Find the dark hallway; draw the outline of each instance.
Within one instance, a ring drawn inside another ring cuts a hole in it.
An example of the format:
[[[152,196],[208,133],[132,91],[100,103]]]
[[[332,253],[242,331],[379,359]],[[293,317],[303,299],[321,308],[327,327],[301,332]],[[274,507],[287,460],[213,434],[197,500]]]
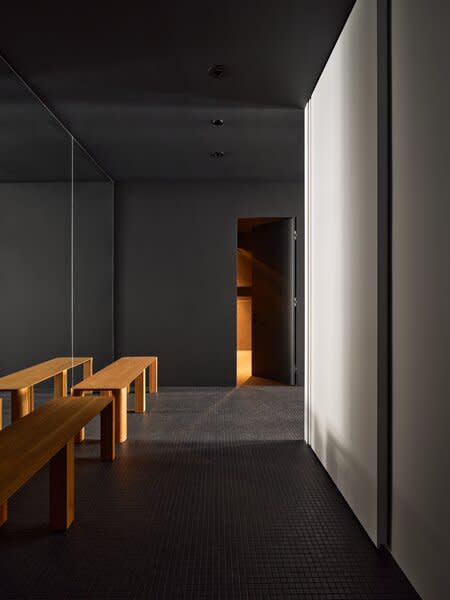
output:
[[[314,454],[302,440],[304,406],[299,388],[242,388],[234,389],[166,388],[151,400],[148,415],[129,414],[130,440],[120,447],[120,459],[109,465],[97,461],[97,443],[91,442],[78,449],[76,521],[66,534],[47,534],[47,473],[46,468],[16,495],[0,540],[0,575],[2,598],[94,598],[98,599],[159,598],[275,598],[381,600],[412,600],[418,598],[390,556],[374,547]],[[98,438],[97,422],[89,429],[89,437]],[[16,576],[20,564],[21,578]]]

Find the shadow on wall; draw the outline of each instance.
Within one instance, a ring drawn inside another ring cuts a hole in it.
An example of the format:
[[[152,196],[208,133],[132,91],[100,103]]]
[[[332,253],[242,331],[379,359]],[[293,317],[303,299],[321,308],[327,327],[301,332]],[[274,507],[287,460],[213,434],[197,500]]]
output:
[[[402,524],[403,530],[406,534],[405,546],[415,547],[417,551],[409,557],[408,573],[418,573],[422,571],[433,573],[435,596],[436,600],[441,598],[439,590],[448,589],[448,571],[441,571],[436,568],[435,561],[436,556],[448,556],[448,532],[445,527],[437,529],[433,526],[433,520],[434,514],[430,515],[430,519],[426,521],[421,517],[420,513],[414,510],[414,503],[399,490],[394,483],[393,492],[396,498],[396,513],[402,515]],[[445,480],[440,482],[442,496],[448,497],[448,484]],[[430,494],[435,494],[436,490],[430,490]],[[416,544],[419,539],[421,544]]]
[[[352,457],[351,453],[344,448],[337,440],[328,428],[324,440],[321,435],[317,430],[313,433],[314,441],[312,448],[318,458],[328,472],[329,475],[338,489],[341,487],[346,490],[346,495],[345,499],[359,521],[358,513],[355,509],[355,505],[363,505],[367,506],[371,504],[376,496],[376,485],[365,468]],[[361,524],[367,533],[367,524],[361,523]],[[374,523],[372,528],[376,529],[376,523]]]

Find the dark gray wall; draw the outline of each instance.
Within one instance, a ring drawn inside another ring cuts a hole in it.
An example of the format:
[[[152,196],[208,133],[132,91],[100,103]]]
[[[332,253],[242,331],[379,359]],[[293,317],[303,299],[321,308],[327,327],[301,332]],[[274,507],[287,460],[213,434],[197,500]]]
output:
[[[450,237],[450,172],[449,167],[450,141],[448,58],[450,54],[450,4],[439,0],[396,0],[392,4],[392,75],[393,181],[393,318],[392,530],[392,554],[424,600],[440,600],[449,597],[450,583],[449,557],[450,551],[449,475],[450,471],[449,435],[450,427]]]
[[[74,234],[73,262],[74,268],[74,354],[80,356],[94,356],[94,371],[104,367],[114,359],[113,336],[113,271],[114,202],[113,195],[113,184],[109,182],[85,182],[75,181],[74,186],[74,210],[73,214]]]
[[[71,330],[71,183],[0,183],[0,376],[56,356],[70,356],[72,347]],[[73,231],[74,300],[73,345],[75,354],[94,356],[94,370],[102,367],[113,359],[113,206],[112,183],[74,182]],[[42,386],[51,387],[51,381]]]
[[[234,385],[236,374],[236,266],[237,218],[255,216],[297,217],[299,230],[297,270],[298,294],[297,347],[298,383],[303,384],[303,185],[299,182],[287,183],[215,182],[149,183],[124,183],[116,186],[116,350],[118,355],[156,354],[160,359],[160,383],[164,385]]]
[[[58,355],[70,355],[71,346],[70,339],[70,183],[5,183],[0,186],[0,374],[6,374]]]

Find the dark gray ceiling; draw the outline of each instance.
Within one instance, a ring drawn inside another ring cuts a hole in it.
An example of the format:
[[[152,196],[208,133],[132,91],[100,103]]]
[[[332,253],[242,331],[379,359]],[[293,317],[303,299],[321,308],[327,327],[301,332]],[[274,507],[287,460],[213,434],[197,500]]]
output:
[[[66,182],[69,195],[73,173],[74,181],[89,181],[104,182],[109,180],[104,173],[80,145],[76,143],[72,144],[72,138],[65,128],[39,100],[26,84],[17,75],[1,57],[0,60],[0,183]]]
[[[0,51],[115,180],[163,178],[167,179],[242,178],[285,180],[302,178],[302,108],[306,102],[353,5],[355,0],[225,0],[221,2],[185,0],[107,3],[86,2],[66,3],[53,0],[49,2],[12,3],[2,8],[0,27]],[[208,67],[215,63],[227,64],[230,73],[223,79],[215,80],[208,76]],[[209,124],[211,118],[224,118],[225,126],[216,129]],[[211,159],[209,153],[216,150],[226,152],[224,159]]]

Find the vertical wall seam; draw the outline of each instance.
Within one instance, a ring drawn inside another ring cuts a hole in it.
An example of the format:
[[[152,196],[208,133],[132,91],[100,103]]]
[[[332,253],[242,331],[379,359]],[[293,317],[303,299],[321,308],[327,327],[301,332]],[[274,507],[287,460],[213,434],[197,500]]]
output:
[[[305,363],[304,368],[305,375],[304,396],[304,433],[306,444],[311,444],[311,344],[311,283],[312,279],[311,258],[311,157],[311,122],[312,100],[311,98],[305,108],[305,146],[304,150],[305,154],[304,217],[305,222],[304,227],[305,232],[304,239],[304,282],[305,290],[304,294],[305,300],[304,321],[304,359]]]
[[[118,357],[117,353],[118,345],[118,336],[117,325],[116,325],[118,317],[117,298],[118,274],[117,262],[118,252],[117,246],[118,242],[117,228],[119,222],[117,217],[118,209],[117,193],[115,183],[114,186],[113,220],[113,358],[115,361]]]
[[[116,293],[116,285],[115,281],[116,273],[116,240],[116,188],[115,183],[113,180],[112,185],[112,245],[111,249],[112,259],[112,279],[111,292],[112,296],[111,309],[112,322],[111,333],[112,355],[112,359],[116,360],[116,299],[115,301]]]
[[[392,125],[392,0],[387,0],[386,16],[387,22],[387,117],[388,138],[387,142],[388,180],[388,249],[389,253],[388,268],[388,339],[389,343],[388,354],[388,424],[387,439],[388,467],[387,518],[387,546],[391,548],[392,525],[393,463],[392,435],[393,427],[393,148]]]
[[[72,387],[74,382],[73,380],[74,350],[74,140],[73,136],[70,136],[71,142],[71,192],[70,223],[70,243],[71,247],[70,252],[70,325],[71,350],[72,366],[70,372],[70,387]]]
[[[390,114],[390,71],[389,16],[390,0],[378,0],[377,9],[377,109],[378,127],[377,144],[378,176],[377,181],[378,189],[377,262],[378,260],[377,274],[378,303],[377,314],[378,321],[377,376],[378,395],[377,410],[377,540],[379,546],[389,546],[389,534],[391,483],[391,398],[392,394],[391,383],[392,361],[392,291],[391,206],[391,137]]]

